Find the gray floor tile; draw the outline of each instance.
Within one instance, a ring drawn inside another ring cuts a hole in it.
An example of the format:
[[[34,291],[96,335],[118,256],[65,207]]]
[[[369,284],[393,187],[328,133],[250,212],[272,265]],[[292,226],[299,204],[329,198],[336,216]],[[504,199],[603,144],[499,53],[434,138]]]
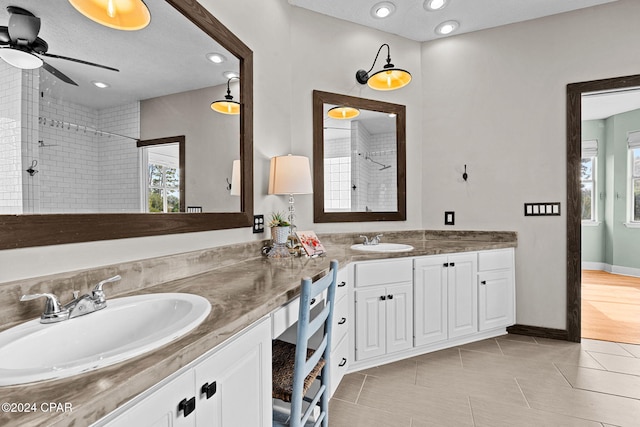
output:
[[[640,377],[613,372],[606,371],[559,364],[558,368],[574,388],[632,398],[640,399]]]
[[[417,362],[410,359],[408,360],[403,360],[363,370],[359,373],[382,378],[388,378],[395,382],[402,382],[410,384],[415,384],[416,374],[416,368]]]
[[[640,345],[635,344],[619,343],[620,346],[637,358],[640,358]]]
[[[408,416],[377,409],[354,404],[337,399],[332,399],[330,403],[329,414],[329,426],[334,427],[411,427],[411,420]]]
[[[530,336],[515,334],[505,334],[507,335],[502,335],[496,338],[498,340],[508,340],[526,342],[532,343],[536,343],[535,338]]]
[[[405,414],[418,421],[433,423],[444,426],[461,427],[473,425],[468,399],[464,394],[452,393],[440,389],[423,387],[407,384],[391,383],[386,379],[368,376],[358,400],[358,404],[372,408],[393,408],[394,413]]]
[[[591,353],[592,357],[602,365],[606,370],[610,371],[635,375],[640,375],[640,358],[611,355],[602,353],[597,353]]]
[[[334,393],[333,397],[348,402],[355,403],[362,387],[366,376],[360,373],[353,373],[351,374],[345,375]]]
[[[526,407],[527,406],[514,405],[489,399],[471,397],[470,399],[475,427],[538,427],[542,426],[551,427],[601,427],[601,423],[539,410]]]
[[[623,356],[632,356],[633,354],[626,350],[623,345],[615,342],[604,341],[588,339],[582,339],[581,344],[582,349],[591,352],[596,352],[616,355]]]
[[[436,365],[441,364],[447,366],[453,366],[462,367],[462,361],[460,355],[460,350],[457,348],[451,348],[449,349],[441,350],[413,357],[407,360],[415,361],[419,364],[434,364]]]
[[[496,339],[489,339],[485,340],[479,341],[460,346],[458,347],[463,350],[474,351],[503,355],[501,349]]]
[[[623,426],[636,426],[640,415],[640,401],[633,399],[594,392],[561,387],[550,388],[530,379],[518,380],[522,390],[531,408],[599,422]]]
[[[578,366],[597,368],[602,368],[587,351],[583,351],[579,343],[570,343],[562,342],[562,344],[557,344],[558,340],[546,340],[551,343],[540,345],[510,341],[500,341],[500,347],[505,355],[519,358],[570,364],[574,364]]]

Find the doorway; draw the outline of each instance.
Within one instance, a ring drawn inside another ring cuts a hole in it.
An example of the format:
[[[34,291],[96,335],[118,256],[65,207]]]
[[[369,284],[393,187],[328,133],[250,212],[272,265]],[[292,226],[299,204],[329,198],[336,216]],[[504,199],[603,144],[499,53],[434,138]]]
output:
[[[640,86],[640,75],[629,76],[570,84],[567,87],[567,251],[567,296],[566,300],[567,316],[566,322],[567,328],[567,337],[569,341],[580,342],[582,334],[582,261],[581,252],[582,232],[582,193],[581,189],[582,155],[581,149],[582,137],[582,100],[583,94],[595,92],[619,90]]]
[[[145,212],[169,213],[174,212],[185,212],[185,136],[171,137],[139,141],[137,146],[143,150],[142,165],[143,176],[142,183],[143,204]]]

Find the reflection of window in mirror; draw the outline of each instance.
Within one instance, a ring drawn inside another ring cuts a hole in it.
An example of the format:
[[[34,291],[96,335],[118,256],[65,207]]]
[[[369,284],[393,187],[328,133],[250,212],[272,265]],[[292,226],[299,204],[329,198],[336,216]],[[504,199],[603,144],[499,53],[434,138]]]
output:
[[[141,182],[142,205],[146,213],[162,213],[185,212],[184,181],[185,172],[184,167],[184,150],[185,140],[184,136],[180,136],[141,141],[137,144],[142,150],[141,158],[143,175]]]

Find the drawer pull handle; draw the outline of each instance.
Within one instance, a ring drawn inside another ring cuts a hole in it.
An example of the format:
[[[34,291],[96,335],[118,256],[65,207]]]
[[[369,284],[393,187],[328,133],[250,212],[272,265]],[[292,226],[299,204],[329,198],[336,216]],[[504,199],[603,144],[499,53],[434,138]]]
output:
[[[346,323],[346,318],[342,317],[340,321],[339,320],[338,325],[342,325],[342,324]]]
[[[178,406],[178,412],[183,411],[184,415],[184,417],[186,417],[195,411],[196,405],[196,403],[195,396],[190,399],[186,399],[186,398],[181,401]]]
[[[342,359],[338,366],[341,367],[345,366],[347,362],[347,359],[346,358],[342,358]]]
[[[393,295],[391,294],[386,297],[390,300],[394,299],[393,298]]]
[[[386,296],[382,295],[384,296],[380,296],[380,299],[384,301],[385,299],[386,301]]]
[[[346,282],[344,281],[340,282],[337,286],[339,287],[343,287],[346,286]]]
[[[206,395],[206,399],[210,399],[216,393],[217,389],[217,385],[215,381],[213,383],[209,384],[210,383],[206,383],[202,386],[201,391],[201,393]]]
[[[310,302],[310,305],[313,305],[316,301],[315,297],[314,299],[313,297]]]
[[[482,286],[483,285],[486,285],[488,283],[484,280],[480,282]]]

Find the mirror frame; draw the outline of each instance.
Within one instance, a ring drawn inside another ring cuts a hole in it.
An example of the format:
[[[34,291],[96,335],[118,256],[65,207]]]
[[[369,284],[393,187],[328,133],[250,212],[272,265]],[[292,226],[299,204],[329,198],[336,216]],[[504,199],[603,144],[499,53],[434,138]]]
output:
[[[383,221],[406,221],[406,107],[403,105],[314,90],[313,95],[313,177],[314,199],[314,223]],[[391,212],[325,212],[324,207],[324,113],[323,108],[325,103],[346,106],[380,112],[396,114],[397,179],[397,202],[398,210]]]
[[[253,52],[234,34],[221,23],[205,8],[195,0],[165,0],[180,13],[239,59],[241,80],[239,98],[241,105],[240,130],[241,186],[241,197],[240,212],[226,213],[165,213],[56,214],[0,215],[0,249],[9,249],[83,242],[173,234],[246,227],[252,226],[253,220]]]
[[[567,248],[566,257],[567,276],[566,289],[566,340],[579,343],[581,339],[581,193],[580,189],[581,163],[582,119],[581,101],[583,93],[607,90],[622,89],[632,87],[640,87],[640,74],[622,77],[612,78],[568,84],[566,89],[567,103],[566,107],[567,129],[567,174],[566,178],[567,188],[567,227],[566,244]]]

